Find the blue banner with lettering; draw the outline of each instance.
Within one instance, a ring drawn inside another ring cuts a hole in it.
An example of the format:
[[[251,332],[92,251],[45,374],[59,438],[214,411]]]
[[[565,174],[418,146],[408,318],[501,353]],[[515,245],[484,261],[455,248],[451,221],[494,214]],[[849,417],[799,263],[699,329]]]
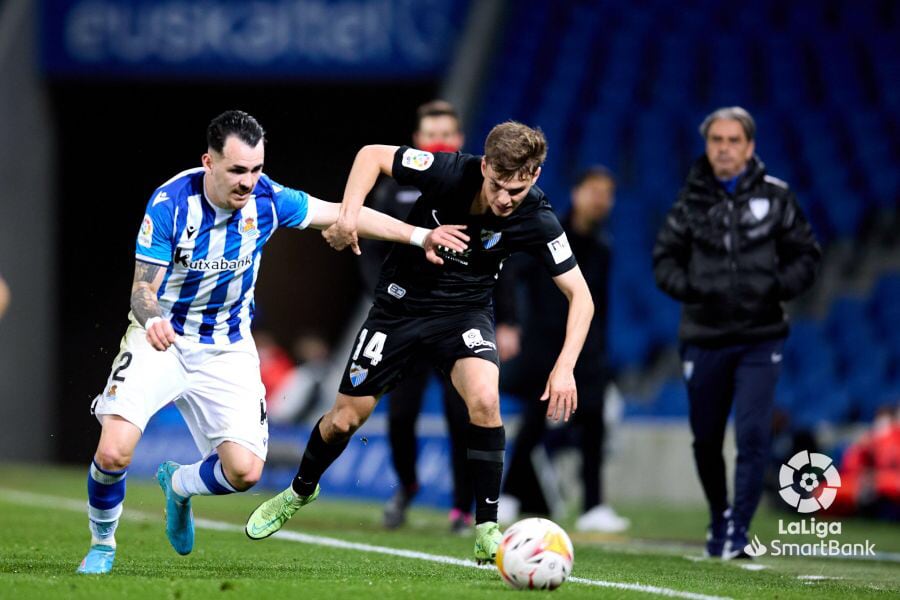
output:
[[[376,421],[367,424],[354,435],[346,450],[324,475],[322,485],[328,496],[372,500],[385,500],[395,493],[398,482],[392,466],[390,448],[386,433]],[[129,477],[150,480],[161,462],[169,459],[186,465],[202,459],[188,429],[174,405],[169,405],[151,419],[137,448],[129,470]],[[419,447],[417,465],[417,475],[422,488],[417,497],[417,503],[447,508],[451,505],[452,489],[450,443],[444,431],[417,436]],[[270,425],[269,450],[265,469],[258,487],[273,490],[283,490],[293,479],[311,430],[309,425],[285,426]]]
[[[469,6],[468,0],[43,0],[41,15],[42,63],[47,74],[66,77],[187,78],[220,78],[359,79],[418,79],[440,76],[451,58]]]

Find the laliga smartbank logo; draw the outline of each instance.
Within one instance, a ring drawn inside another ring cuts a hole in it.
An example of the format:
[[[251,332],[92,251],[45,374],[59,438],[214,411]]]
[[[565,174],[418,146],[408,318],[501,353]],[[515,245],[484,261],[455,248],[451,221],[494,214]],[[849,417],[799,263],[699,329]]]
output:
[[[827,509],[833,502],[841,485],[840,475],[828,456],[820,453],[810,453],[804,450],[794,455],[787,463],[782,465],[779,474],[779,494],[784,501],[795,508],[800,513],[812,513],[822,509]]]
[[[841,486],[840,476],[830,457],[820,453],[811,453],[804,450],[796,454],[781,467],[779,474],[779,496],[800,514],[810,514],[829,507],[834,501]],[[778,520],[778,533],[783,536],[814,536],[818,539],[813,542],[797,543],[774,538],[767,547],[756,535],[745,547],[744,551],[753,558],[768,554],[774,556],[875,556],[875,545],[867,540],[863,543],[844,543],[830,536],[841,536],[843,524],[839,521],[818,521],[813,517],[796,521]]]

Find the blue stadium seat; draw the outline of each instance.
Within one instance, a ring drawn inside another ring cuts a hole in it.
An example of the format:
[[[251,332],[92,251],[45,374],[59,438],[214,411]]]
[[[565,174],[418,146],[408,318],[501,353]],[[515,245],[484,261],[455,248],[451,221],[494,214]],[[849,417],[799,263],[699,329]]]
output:
[[[675,344],[680,307],[655,289],[649,259],[657,230],[682,185],[691,161],[704,150],[696,126],[712,107],[739,104],[751,110],[759,125],[757,148],[772,174],[788,181],[823,244],[864,234],[880,211],[900,208],[900,147],[892,135],[900,121],[900,23],[884,17],[885,3],[763,0],[726,7],[714,0],[690,0],[677,4],[661,0],[643,0],[638,8],[626,0],[554,3],[524,0],[510,5],[510,15],[481,104],[483,108],[469,139],[479,139],[498,121],[512,117],[544,127],[552,145],[541,183],[558,209],[566,204],[572,176],[586,166],[603,163],[618,175],[617,205],[609,225],[614,244],[609,321],[611,361],[617,370],[644,366],[658,348]],[[900,273],[881,279],[867,300],[844,298],[834,301],[825,320],[797,319],[786,347],[784,377],[778,391],[778,402],[790,408],[798,422],[809,424],[870,416],[900,374]],[[666,384],[657,396],[658,403],[676,402],[676,387]],[[523,31],[538,31],[541,35],[518,35]]]

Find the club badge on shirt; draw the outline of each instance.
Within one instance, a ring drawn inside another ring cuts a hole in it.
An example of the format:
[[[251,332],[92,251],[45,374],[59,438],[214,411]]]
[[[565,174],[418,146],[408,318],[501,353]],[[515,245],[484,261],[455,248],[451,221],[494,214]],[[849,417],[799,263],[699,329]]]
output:
[[[498,244],[502,236],[502,232],[497,232],[484,229],[481,233],[481,239],[484,249],[488,250],[492,248]]]
[[[364,382],[367,377],[368,370],[355,363],[352,363],[350,369],[349,373],[349,377],[351,381],[351,384],[355,387],[359,385]]]
[[[758,221],[762,221],[764,217],[768,214],[770,207],[770,202],[768,198],[751,198],[749,201],[749,207],[752,214]]]
[[[240,231],[243,236],[251,238],[255,238],[259,236],[259,231],[257,227],[255,217],[245,217],[241,222],[240,227]]]

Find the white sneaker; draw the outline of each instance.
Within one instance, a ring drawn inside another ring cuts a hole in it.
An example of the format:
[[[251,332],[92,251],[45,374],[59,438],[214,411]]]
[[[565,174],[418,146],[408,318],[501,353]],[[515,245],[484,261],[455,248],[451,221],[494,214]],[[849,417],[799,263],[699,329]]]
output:
[[[519,499],[511,495],[501,494],[499,498],[498,511],[498,523],[502,525],[509,525],[517,521],[520,513],[520,507],[521,503]]]
[[[596,506],[579,517],[576,522],[576,531],[588,532],[591,531],[595,532],[618,533],[626,530],[630,525],[630,520],[620,516],[609,506],[604,504]]]

